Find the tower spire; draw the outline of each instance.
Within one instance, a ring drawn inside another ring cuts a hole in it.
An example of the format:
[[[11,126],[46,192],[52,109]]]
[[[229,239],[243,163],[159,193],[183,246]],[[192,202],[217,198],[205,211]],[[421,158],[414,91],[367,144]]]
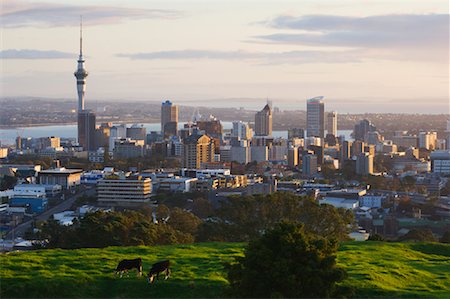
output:
[[[82,55],[82,15],[80,15],[80,58]]]
[[[84,99],[86,84],[86,77],[89,75],[84,66],[85,59],[84,61],[82,50],[82,17],[80,14],[80,52],[78,60],[78,65],[77,69],[74,74],[76,78],[77,82],[78,102],[78,111],[80,112],[84,110]]]

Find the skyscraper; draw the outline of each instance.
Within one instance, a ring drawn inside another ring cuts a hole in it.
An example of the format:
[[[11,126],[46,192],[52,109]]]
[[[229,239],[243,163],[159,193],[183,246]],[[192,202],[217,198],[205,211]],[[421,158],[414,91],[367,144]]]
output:
[[[80,21],[80,52],[78,60],[78,66],[77,71],[73,74],[76,78],[77,89],[78,95],[78,143],[82,146],[84,150],[91,151],[96,149],[95,141],[96,127],[96,117],[94,113],[88,110],[84,110],[84,101],[86,82],[86,77],[89,75],[84,66],[85,59],[84,61],[82,50],[82,24]]]
[[[183,140],[184,147],[183,154],[183,167],[194,169],[200,169],[201,163],[214,161],[214,143],[212,139],[206,135],[199,135],[195,134],[189,136]]]
[[[172,102],[168,100],[166,100],[166,101],[162,103],[161,110],[161,133],[162,131],[164,137],[168,137],[170,136],[177,135],[178,119],[178,106],[172,104]]]
[[[376,131],[376,127],[368,120],[366,118],[355,125],[354,132],[354,136],[355,140],[359,140],[364,141],[366,133]]]
[[[324,129],[325,125],[324,108],[323,96],[320,96],[307,100],[307,137],[317,137],[324,138]]]
[[[85,151],[92,151],[96,150],[96,115],[89,110],[84,110],[78,113],[78,141]]]
[[[337,136],[337,113],[336,111],[332,111],[327,114],[327,128],[328,134],[333,134],[331,135]]]
[[[255,135],[260,136],[271,136],[272,134],[272,111],[268,103],[266,106],[260,111],[256,113],[255,118]]]

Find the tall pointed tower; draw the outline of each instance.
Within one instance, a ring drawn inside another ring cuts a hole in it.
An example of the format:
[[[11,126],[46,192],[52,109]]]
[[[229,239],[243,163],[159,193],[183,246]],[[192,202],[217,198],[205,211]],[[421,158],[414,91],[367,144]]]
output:
[[[77,81],[78,103],[78,112],[80,112],[84,110],[84,99],[86,82],[86,78],[88,75],[88,73],[84,67],[84,63],[85,61],[83,57],[82,48],[82,20],[80,20],[80,52],[78,60],[78,67],[74,75],[75,76]]]
[[[95,137],[96,121],[96,115],[89,110],[85,110],[84,103],[86,80],[88,73],[84,67],[84,60],[82,52],[82,21],[80,17],[80,52],[78,60],[78,68],[74,74],[77,80],[78,104],[78,143],[82,146],[85,151],[92,151],[96,150],[96,141]]]

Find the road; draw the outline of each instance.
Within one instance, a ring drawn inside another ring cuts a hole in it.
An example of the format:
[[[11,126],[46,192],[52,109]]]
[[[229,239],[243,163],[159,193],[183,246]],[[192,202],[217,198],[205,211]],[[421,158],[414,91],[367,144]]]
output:
[[[92,189],[87,189],[76,194],[63,201],[59,204],[46,211],[42,213],[30,220],[22,223],[10,231],[5,235],[4,239],[8,240],[12,240],[13,238],[22,237],[25,232],[29,230],[34,220],[39,221],[44,221],[48,219],[52,215],[69,209],[76,200],[80,197],[85,195],[88,196],[95,196],[95,188],[90,188]]]

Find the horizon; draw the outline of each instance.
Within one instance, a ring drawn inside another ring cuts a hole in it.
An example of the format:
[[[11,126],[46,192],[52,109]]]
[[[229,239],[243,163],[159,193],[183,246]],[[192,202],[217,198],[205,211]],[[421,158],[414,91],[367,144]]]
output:
[[[306,99],[321,95],[325,96],[326,109],[344,113],[401,113],[440,114],[444,111],[450,113],[449,92],[449,25],[448,2],[440,0],[426,1],[391,2],[345,0],[338,4],[330,0],[315,1],[305,0],[300,2],[284,1],[257,3],[253,1],[237,2],[215,1],[214,6],[206,7],[196,0],[180,3],[175,1],[147,2],[135,0],[124,3],[115,0],[103,1],[80,1],[75,5],[68,1],[46,1],[12,0],[2,4],[1,18],[3,41],[0,56],[2,64],[1,96],[6,97],[68,98],[76,101],[75,72],[79,39],[79,16],[83,14],[83,49],[89,74],[87,78],[86,103],[122,98],[126,101],[161,101],[168,98],[178,105],[220,107],[232,106],[256,109],[268,98],[274,102],[274,106],[284,110],[305,110]]]

